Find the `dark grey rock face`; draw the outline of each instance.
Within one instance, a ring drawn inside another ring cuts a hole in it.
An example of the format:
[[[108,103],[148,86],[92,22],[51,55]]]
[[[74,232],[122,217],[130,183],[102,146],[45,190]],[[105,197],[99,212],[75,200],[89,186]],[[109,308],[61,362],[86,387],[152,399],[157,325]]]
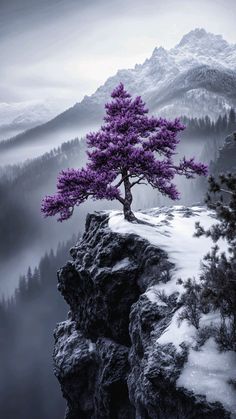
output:
[[[183,345],[182,350],[177,353],[173,344],[161,345],[156,342],[170,320],[177,307],[177,301],[174,297],[169,305],[159,305],[149,300],[145,293],[149,287],[161,281],[168,281],[173,266],[164,251],[135,235],[120,235],[111,231],[108,227],[107,215],[94,214],[87,217],[85,234],[76,247],[71,250],[73,260],[59,271],[59,289],[70,307],[69,319],[58,325],[55,331],[55,340],[54,357],[55,373],[61,385],[63,395],[67,401],[66,419],[169,419],[176,418],[181,419],[230,418],[220,405],[207,403],[203,398],[197,397],[183,389],[176,388],[176,381],[187,357],[187,348]]]

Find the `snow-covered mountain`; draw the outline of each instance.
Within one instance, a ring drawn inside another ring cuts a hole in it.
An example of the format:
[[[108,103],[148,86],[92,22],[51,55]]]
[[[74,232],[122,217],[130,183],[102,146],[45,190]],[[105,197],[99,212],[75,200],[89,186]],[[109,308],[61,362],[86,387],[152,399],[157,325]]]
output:
[[[177,64],[185,69],[188,67],[204,64],[216,67],[229,68],[235,71],[236,67],[236,44],[230,44],[219,35],[208,33],[203,29],[195,29],[185,35],[177,46],[169,51],[174,58]]]
[[[58,104],[58,101],[47,101],[47,103],[42,102],[38,101],[25,101],[21,102],[14,102],[12,103],[0,102],[0,140],[14,136],[20,133],[36,126],[44,123],[56,116],[62,109],[62,104]]]
[[[184,115],[195,117],[201,117],[207,114],[212,118],[216,118],[231,107],[236,107],[236,45],[231,45],[220,36],[208,33],[203,29],[196,29],[186,34],[174,48],[167,50],[161,47],[155,48],[150,58],[130,69],[119,70],[116,75],[111,77],[90,96],[85,96],[83,100],[45,124],[39,126],[19,135],[9,142],[7,148],[11,149],[18,145],[30,144],[31,155],[39,155],[46,151],[45,147],[49,148],[77,136],[81,136],[86,132],[99,126],[104,113],[104,104],[109,99],[112,89],[122,81],[128,91],[135,95],[141,95],[148,105],[151,112],[164,116],[173,117]],[[30,157],[27,147],[21,154],[21,158]],[[9,153],[6,159],[10,160],[11,156]]]
[[[236,104],[236,45],[230,45],[221,36],[208,33],[203,29],[195,29],[183,37],[179,44],[168,51],[161,47],[155,48],[150,58],[140,65],[136,65],[134,69],[121,70],[113,77],[109,78],[105,84],[99,88],[91,98],[95,103],[102,103],[107,100],[111,89],[122,80],[128,89],[135,94],[141,94],[148,103],[151,110],[163,115],[173,116],[185,114],[189,116],[203,116],[207,114],[213,118],[217,117],[223,111]]]

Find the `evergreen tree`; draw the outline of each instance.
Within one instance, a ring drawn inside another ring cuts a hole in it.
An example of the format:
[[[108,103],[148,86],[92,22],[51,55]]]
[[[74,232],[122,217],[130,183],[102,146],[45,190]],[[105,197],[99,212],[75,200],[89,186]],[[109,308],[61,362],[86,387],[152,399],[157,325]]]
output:
[[[195,279],[188,280],[185,285],[186,291],[182,298],[182,303],[184,307],[180,320],[186,319],[197,327],[199,326],[199,319],[202,313],[206,313],[210,311],[219,311],[221,321],[220,326],[216,326],[209,328],[205,337],[214,336],[221,348],[236,351],[236,174],[227,173],[229,174],[219,176],[219,181],[210,176],[209,180],[209,192],[207,198],[207,204],[210,210],[214,210],[217,218],[217,223],[213,224],[210,229],[205,230],[198,222],[196,225],[196,236],[202,236],[211,237],[214,243],[217,243],[220,239],[224,239],[228,245],[228,254],[220,253],[217,245],[205,256],[200,279],[200,283],[196,285]],[[200,329],[200,335],[204,332]],[[196,323],[196,312],[198,321]]]
[[[229,130],[232,131],[236,130],[236,114],[234,109],[232,108],[231,107],[229,114],[228,125],[229,123]]]

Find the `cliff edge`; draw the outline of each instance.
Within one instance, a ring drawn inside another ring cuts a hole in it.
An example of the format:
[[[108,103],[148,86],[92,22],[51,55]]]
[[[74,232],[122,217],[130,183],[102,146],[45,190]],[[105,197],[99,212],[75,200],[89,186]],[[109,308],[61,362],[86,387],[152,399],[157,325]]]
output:
[[[58,287],[70,308],[67,320],[59,324],[55,331],[54,363],[55,373],[60,383],[63,395],[67,402],[66,419],[190,419],[226,418],[235,417],[236,412],[234,379],[232,366],[236,360],[232,354],[220,353],[211,338],[200,349],[196,347],[196,329],[185,320],[180,324],[177,319],[181,309],[180,296],[183,289],[176,279],[197,276],[200,268],[200,260],[210,247],[209,238],[193,238],[195,220],[206,224],[213,223],[213,215],[204,208],[173,207],[153,210],[137,214],[145,224],[132,224],[125,221],[120,212],[101,213],[88,215],[83,239],[71,250],[72,261],[60,270],[58,276],[59,283]],[[201,319],[207,324],[212,320],[212,316]]]

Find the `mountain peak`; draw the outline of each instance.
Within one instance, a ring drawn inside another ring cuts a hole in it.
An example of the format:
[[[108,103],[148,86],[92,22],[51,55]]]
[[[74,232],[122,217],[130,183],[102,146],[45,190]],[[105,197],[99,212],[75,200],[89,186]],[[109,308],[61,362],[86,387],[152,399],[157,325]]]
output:
[[[201,28],[197,28],[193,30],[192,30],[183,36],[183,37],[179,43],[176,47],[192,46],[195,45],[210,43],[215,42],[223,47],[224,46],[228,46],[227,40],[226,42],[221,35],[216,35],[212,33],[206,31],[205,29]]]
[[[200,39],[207,36],[208,34],[208,32],[203,28],[195,28],[183,36],[182,41],[181,39],[180,44],[190,40],[193,39]]]
[[[161,47],[156,47],[153,51],[152,55],[151,55],[150,59],[146,60],[149,62],[150,61],[156,63],[158,62],[159,64],[164,63],[169,60],[169,54],[167,50],[165,48]]]
[[[161,46],[162,47],[158,47],[154,48],[152,55],[154,56],[155,55],[166,55],[167,53],[167,51]]]

